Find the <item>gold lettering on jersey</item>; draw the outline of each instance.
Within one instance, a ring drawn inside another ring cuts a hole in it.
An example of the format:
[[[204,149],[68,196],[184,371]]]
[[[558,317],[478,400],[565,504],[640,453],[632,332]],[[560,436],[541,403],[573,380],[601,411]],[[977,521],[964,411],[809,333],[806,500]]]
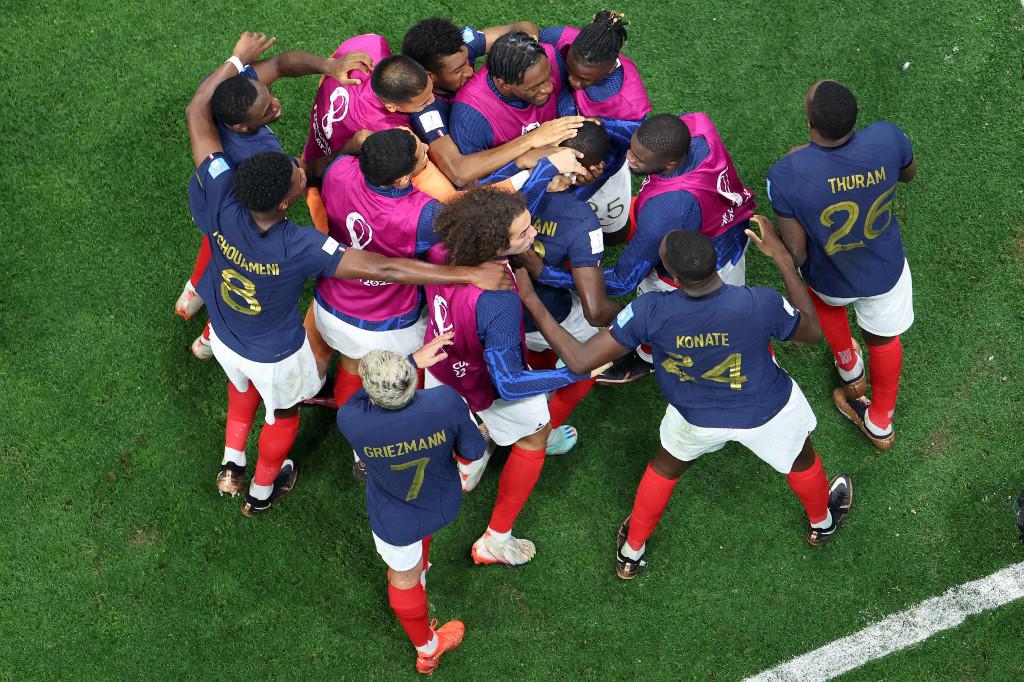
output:
[[[362,456],[370,458],[384,457],[388,458],[399,457],[437,447],[447,442],[447,433],[444,429],[426,437],[393,443],[380,447],[364,447]]]
[[[534,229],[540,234],[550,237],[554,237],[557,230],[557,221],[543,220],[540,217],[534,220],[533,225]]]
[[[214,232],[213,236],[224,257],[240,269],[250,273],[266,276],[276,276],[280,275],[280,265],[277,263],[259,263],[248,260],[236,247],[232,245],[218,232]]]
[[[849,191],[861,188],[871,187],[886,180],[886,176],[885,167],[883,166],[875,170],[862,173],[845,176],[828,178],[829,185],[832,193]]]
[[[710,347],[722,347],[729,346],[729,342],[728,333],[716,332],[710,332],[708,333],[690,336],[676,336],[676,348],[686,348],[688,349]]]

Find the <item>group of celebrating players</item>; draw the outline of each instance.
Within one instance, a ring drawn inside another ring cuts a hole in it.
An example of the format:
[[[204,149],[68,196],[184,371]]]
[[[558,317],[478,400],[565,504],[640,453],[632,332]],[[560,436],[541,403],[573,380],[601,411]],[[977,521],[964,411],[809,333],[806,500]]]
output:
[[[230,58],[201,82],[185,112],[196,170],[189,185],[190,210],[204,237],[195,268],[175,307],[188,320],[206,306],[210,321],[192,347],[197,358],[215,357],[229,378],[225,449],[216,483],[222,493],[244,496],[243,515],[263,514],[295,486],[298,471],[290,456],[303,402],[337,406],[337,426],[354,451],[354,473],[365,478],[367,511],[376,548],[388,567],[389,602],[417,651],[416,669],[428,675],[465,634],[461,621],[430,622],[425,590],[430,538],[458,514],[462,495],[477,486],[495,446],[511,446],[488,525],[469,551],[476,564],[522,565],[536,556],[535,544],[511,533],[548,457],[571,451],[579,434],[565,422],[594,384],[640,380],[653,373],[668,405],[660,426],[660,447],[642,476],[631,513],[621,522],[616,543],[616,574],[631,580],[645,567],[646,545],[684,471],[700,456],[737,440],[785,477],[807,512],[806,541],[819,546],[834,534],[853,503],[849,476],[828,477],[809,437],[817,420],[799,387],[775,361],[772,340],[817,343],[824,332],[839,374],[832,402],[879,449],[890,449],[902,353],[900,336],[913,322],[911,279],[892,205],[897,181],[909,182],[917,172],[910,143],[898,127],[882,120],[855,132],[857,101],[846,87],[829,79],[812,84],[804,99],[810,137],[769,169],[767,191],[779,225],[755,213],[754,192],[742,183],[713,122],[705,113],[653,114],[638,66],[620,51],[627,37],[622,14],[602,10],[583,29],[521,22],[480,31],[431,17],[410,28],[397,55],[380,35],[359,35],[343,42],[329,59],[296,51],[260,59],[276,39],[243,33]],[[268,88],[277,78],[320,74],[301,160],[287,155],[270,127],[282,110]],[[750,242],[776,264],[787,294],[745,284],[746,250]],[[252,480],[247,479],[246,443],[260,402],[266,410]],[[285,214],[304,198],[317,229],[297,226]],[[846,307],[854,306],[868,358],[851,336]],[[313,300],[302,323],[299,298],[309,278],[316,278]],[[626,243],[614,267],[602,269],[605,244]],[[631,175],[645,176],[638,195],[631,198]],[[625,307],[610,297],[640,294]],[[326,373],[335,352],[339,354],[331,384]]]

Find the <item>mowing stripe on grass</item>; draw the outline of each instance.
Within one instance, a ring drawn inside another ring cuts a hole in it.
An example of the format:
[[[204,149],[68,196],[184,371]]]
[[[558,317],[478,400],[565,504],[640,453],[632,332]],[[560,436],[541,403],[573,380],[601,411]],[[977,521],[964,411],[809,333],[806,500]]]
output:
[[[746,680],[750,682],[828,680],[876,659],[923,641],[935,633],[958,626],[966,617],[990,610],[1024,597],[1024,561],[1010,566],[984,578],[954,587],[940,596],[931,598],[908,610],[895,614],[852,635],[842,638]]]

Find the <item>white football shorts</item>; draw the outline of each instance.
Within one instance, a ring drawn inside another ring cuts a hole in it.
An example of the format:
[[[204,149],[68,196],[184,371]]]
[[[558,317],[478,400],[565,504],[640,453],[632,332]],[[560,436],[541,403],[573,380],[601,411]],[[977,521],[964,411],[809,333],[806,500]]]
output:
[[[572,291],[572,307],[566,319],[561,322],[561,326],[569,332],[574,338],[583,343],[598,333],[599,329],[592,326],[587,322],[580,299],[576,293]],[[527,348],[532,351],[542,351],[551,347],[538,330],[525,335]]]
[[[528,398],[512,401],[497,398],[486,410],[476,413],[487,428],[491,439],[499,446],[510,446],[522,438],[530,436],[542,430],[551,420],[545,395],[537,395]],[[428,370],[425,374],[425,388],[442,385]]]
[[[588,203],[597,216],[604,233],[612,233],[617,232],[625,227],[629,219],[629,209],[631,198],[631,175],[627,165],[624,161],[619,170],[608,178],[588,201]]]
[[[394,571],[408,571],[420,564],[423,558],[423,549],[422,540],[403,546],[391,545],[371,531],[377,551],[388,567]]]
[[[257,362],[246,359],[220,341],[211,324],[210,335],[211,346],[215,357],[234,386],[241,392],[247,391],[251,382],[261,395],[265,408],[265,421],[269,424],[275,423],[274,410],[287,409],[317,394],[323,383],[317,369],[316,361],[307,337],[298,351],[274,363]]]
[[[686,462],[694,461],[705,453],[717,451],[731,441],[739,442],[781,474],[789,474],[793,463],[802,450],[805,440],[816,427],[816,418],[800,388],[794,380],[788,402],[772,419],[759,427],[746,429],[713,428],[701,427],[688,423],[672,404],[668,406],[660,427],[661,445],[676,459]]]
[[[825,303],[832,306],[843,307],[853,304],[858,326],[869,333],[884,337],[895,337],[907,331],[914,322],[912,282],[912,277],[908,262],[905,260],[902,274],[891,290],[879,295],[861,298],[837,298],[815,292]]]
[[[326,343],[346,357],[360,359],[373,350],[387,350],[403,355],[407,355],[419,349],[423,344],[427,321],[425,308],[416,322],[406,328],[383,331],[368,330],[357,327],[341,319],[323,307],[315,298],[313,302],[315,323]]]

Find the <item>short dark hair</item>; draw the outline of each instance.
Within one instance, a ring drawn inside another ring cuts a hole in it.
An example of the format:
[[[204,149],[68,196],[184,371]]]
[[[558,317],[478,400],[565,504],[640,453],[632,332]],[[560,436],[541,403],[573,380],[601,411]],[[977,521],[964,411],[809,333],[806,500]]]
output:
[[[637,140],[645,147],[654,153],[660,159],[667,161],[681,160],[685,158],[688,153],[691,139],[689,128],[683,120],[676,116],[668,114],[659,114],[646,119],[637,130]]]
[[[437,17],[431,17],[421,21],[410,28],[404,36],[401,53],[415,60],[427,70],[433,71],[439,68],[441,59],[457,53],[464,45],[462,33],[450,20]]]
[[[260,152],[243,161],[236,171],[233,183],[234,195],[241,204],[250,211],[265,212],[272,210],[286,197],[291,186],[293,165],[289,157],[279,152]]]
[[[717,256],[711,239],[697,230],[677,229],[668,233],[664,239],[665,247],[664,251],[665,267],[681,282],[697,282],[708,278],[716,272]]]
[[[435,218],[435,231],[442,237],[444,245],[449,253],[449,262],[454,265],[476,266],[494,258],[497,253],[510,247],[509,229],[513,221],[528,208],[520,193],[489,187],[481,187],[468,190],[443,208]]]
[[[493,44],[486,63],[487,68],[491,76],[498,78],[509,84],[516,85],[522,83],[526,72],[542,58],[546,58],[546,54],[542,46],[529,34],[519,31],[511,31],[498,38]]]
[[[389,56],[379,61],[373,70],[371,78],[371,87],[380,99],[390,103],[401,104],[409,101],[422,92],[428,86],[428,77],[425,69],[418,62],[405,55],[399,54]]]
[[[234,125],[246,122],[249,109],[257,98],[258,92],[252,80],[242,75],[236,75],[221,82],[215,89],[211,99],[212,114],[216,122],[226,125]]]
[[[410,173],[414,169],[416,162],[416,142],[411,133],[406,130],[395,128],[374,133],[367,137],[363,144],[358,158],[360,169],[368,182],[373,185],[384,187],[392,184],[399,178]]]
[[[848,134],[854,127],[858,112],[856,98],[850,90],[836,81],[826,80],[819,83],[811,99],[808,113],[812,126],[824,136],[831,140],[837,140]]]
[[[629,23],[624,21],[622,13],[607,10],[603,10],[594,15],[593,21],[582,29],[572,44],[570,49],[578,60],[586,64],[599,65],[609,65],[617,59],[623,45],[628,37],[625,27]]]
[[[598,164],[607,157],[611,144],[610,138],[603,126],[588,120],[576,131],[576,136],[563,141],[560,146],[567,147],[580,151],[585,155],[579,161],[584,167],[589,168]]]

